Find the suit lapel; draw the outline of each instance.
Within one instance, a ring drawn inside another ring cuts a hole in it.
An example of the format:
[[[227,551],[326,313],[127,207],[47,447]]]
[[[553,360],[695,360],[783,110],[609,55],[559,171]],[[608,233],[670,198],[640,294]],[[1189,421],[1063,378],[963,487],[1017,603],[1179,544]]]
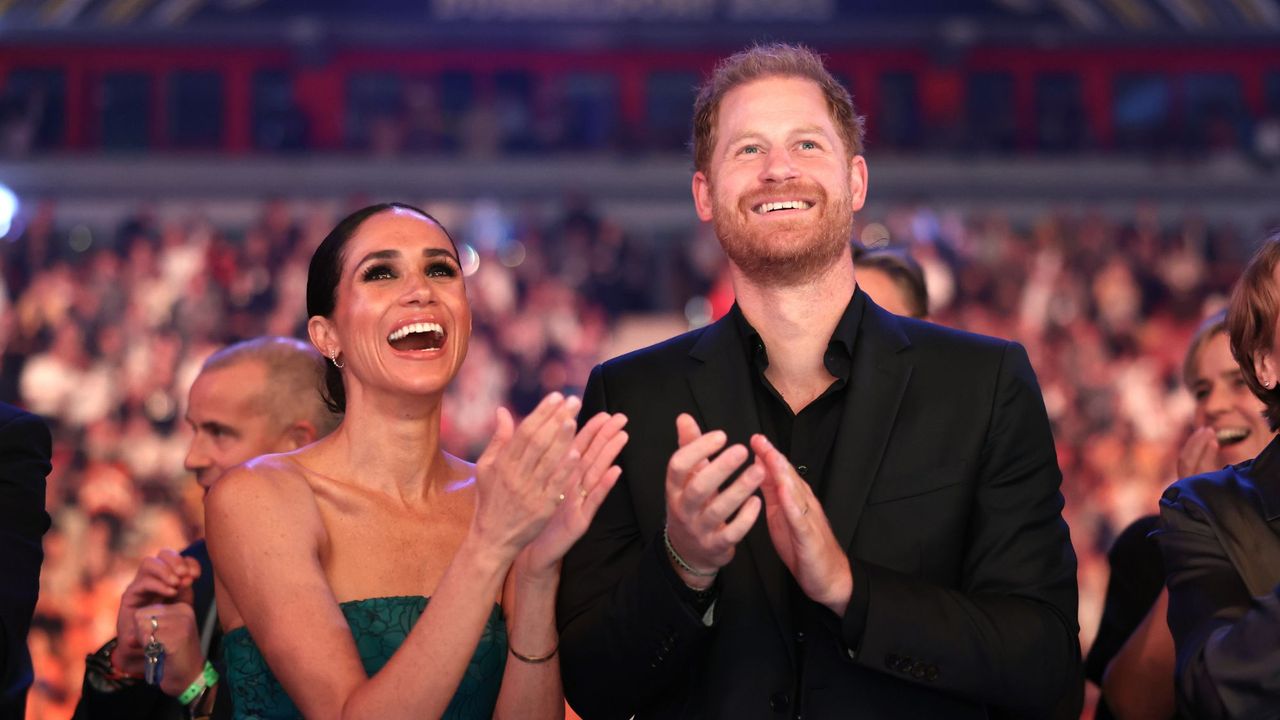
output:
[[[910,362],[899,353],[910,346],[897,318],[878,307],[867,298],[854,351],[849,389],[830,463],[822,501],[835,536],[842,547],[849,548],[870,489],[880,465],[912,368]]]
[[[698,410],[698,420],[703,432],[718,429],[726,432],[729,444],[740,443],[747,444],[752,434],[760,432],[760,424],[752,389],[753,378],[745,356],[741,338],[729,315],[709,327],[689,353],[695,365],[689,376],[690,387]],[[750,530],[743,544],[758,574],[762,587],[788,651],[794,653],[788,595],[789,573],[774,549],[763,515]]]

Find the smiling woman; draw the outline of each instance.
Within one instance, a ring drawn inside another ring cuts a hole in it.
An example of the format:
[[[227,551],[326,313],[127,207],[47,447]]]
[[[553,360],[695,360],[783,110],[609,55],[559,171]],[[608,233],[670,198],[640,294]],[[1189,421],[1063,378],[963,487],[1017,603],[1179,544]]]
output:
[[[225,629],[229,680],[237,718],[561,717],[564,711],[552,610],[562,556],[585,529],[620,472],[612,463],[626,441],[624,416],[599,413],[575,433],[579,400],[551,394],[520,424],[500,409],[493,440],[474,466],[439,449],[442,397],[466,356],[472,320],[455,244],[433,217],[409,205],[389,204],[365,208],[344,219],[321,244],[312,259],[307,292],[311,341],[331,360],[327,381],[328,402],[346,416],[332,436],[293,453],[265,456],[223,478],[206,501],[208,540],[216,571],[218,609]]]

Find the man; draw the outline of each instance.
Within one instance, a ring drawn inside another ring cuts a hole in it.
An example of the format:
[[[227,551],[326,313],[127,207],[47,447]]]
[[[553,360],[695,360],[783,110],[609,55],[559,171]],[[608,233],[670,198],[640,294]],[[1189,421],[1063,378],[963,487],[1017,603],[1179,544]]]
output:
[[[922,267],[910,254],[901,248],[883,247],[868,248],[856,243],[852,248],[853,259],[858,285],[878,306],[896,315],[921,319],[928,316],[928,297],[926,281]]]
[[[118,637],[88,658],[83,693],[74,717],[88,719],[105,718],[154,719],[187,717],[188,710],[177,700],[202,674],[207,659],[220,669],[220,636],[213,599],[213,571],[203,539],[198,541],[179,554],[167,551],[145,560],[123,596],[117,619]],[[189,392],[187,420],[194,431],[185,464],[206,491],[231,467],[263,454],[292,451],[329,433],[341,419],[327,409],[321,393],[325,369],[324,358],[310,345],[291,338],[263,337],[228,346],[209,357]],[[165,668],[158,688],[143,683],[144,647],[152,635],[165,646]],[[211,713],[217,718],[231,717],[230,702],[216,702],[222,696],[216,684],[189,703],[192,716]]]
[[[584,392],[584,418],[602,409],[627,414],[632,441],[618,459],[624,473],[586,535],[565,560],[559,605],[562,669],[568,700],[584,718],[967,718],[1044,716],[1080,701],[1075,558],[1061,514],[1060,476],[1047,417],[1033,372],[1021,346],[890,315],[856,288],[849,243],[853,212],[863,207],[867,184],[861,127],[848,95],[807,48],[775,45],[751,49],[722,62],[701,92],[695,107],[693,196],[700,219],[711,222],[729,259],[737,305],[718,323],[596,367]]]
[[[39,574],[43,557],[41,539],[50,526],[50,519],[45,510],[45,481],[51,469],[51,439],[49,430],[39,418],[10,405],[0,403],[0,720],[21,720],[25,717],[26,696],[33,679],[31,660],[27,647],[27,636],[35,608],[39,586]]]

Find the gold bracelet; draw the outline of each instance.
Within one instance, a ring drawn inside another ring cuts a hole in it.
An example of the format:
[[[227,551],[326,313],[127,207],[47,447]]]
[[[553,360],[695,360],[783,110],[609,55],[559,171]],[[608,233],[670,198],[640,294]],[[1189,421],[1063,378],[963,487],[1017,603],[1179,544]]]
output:
[[[515,650],[512,646],[508,645],[508,649],[511,655],[518,660],[528,664],[543,664],[554,658],[558,651],[558,641],[550,652],[542,656],[530,656],[524,655]]]

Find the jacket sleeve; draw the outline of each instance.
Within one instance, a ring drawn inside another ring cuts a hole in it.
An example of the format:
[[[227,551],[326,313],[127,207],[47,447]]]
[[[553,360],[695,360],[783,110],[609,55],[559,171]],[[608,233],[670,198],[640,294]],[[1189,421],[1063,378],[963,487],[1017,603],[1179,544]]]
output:
[[[1252,597],[1212,526],[1207,509],[1176,486],[1167,490],[1161,501],[1161,532],[1157,535],[1164,555],[1169,593],[1169,624],[1175,643],[1177,662],[1175,681],[1179,709],[1189,717],[1212,719],[1272,716],[1280,694],[1280,585],[1259,597]]]
[[[663,478],[631,478],[626,471],[602,505],[589,530],[565,557],[557,614],[561,637],[562,673],[566,696],[571,706],[585,718],[627,718],[690,680],[688,669],[707,644],[711,631],[689,601],[689,594],[670,566],[660,534],[656,538],[642,537],[632,503],[629,482],[663,483]],[[616,411],[607,400],[603,367],[594,368],[584,392],[581,418],[585,420],[600,411]],[[642,452],[645,439],[633,435],[628,452]]]
[[[5,406],[3,411],[7,416],[0,425],[0,576],[3,580],[0,584],[0,708],[26,690],[31,682],[31,666],[26,644],[38,594],[40,568],[43,560],[42,537],[51,525],[45,509],[46,478],[51,469],[51,437],[48,427],[36,416]]]
[[[942,587],[925,579],[896,572],[853,557],[854,592],[842,624],[848,660],[905,680],[992,705],[1033,710],[1036,714],[1082,701],[1083,683],[1077,623],[1076,559],[1062,515],[1061,480],[1048,419],[1033,371],[1022,347],[1009,342],[1004,349],[977,473],[960,576],[955,587]]]
[[[106,649],[114,643],[114,639],[86,659],[86,670],[80,697],[73,716],[73,720],[161,720],[167,717],[179,717],[182,709],[176,700],[165,695],[159,688],[136,681],[112,682],[103,677],[107,671]]]

